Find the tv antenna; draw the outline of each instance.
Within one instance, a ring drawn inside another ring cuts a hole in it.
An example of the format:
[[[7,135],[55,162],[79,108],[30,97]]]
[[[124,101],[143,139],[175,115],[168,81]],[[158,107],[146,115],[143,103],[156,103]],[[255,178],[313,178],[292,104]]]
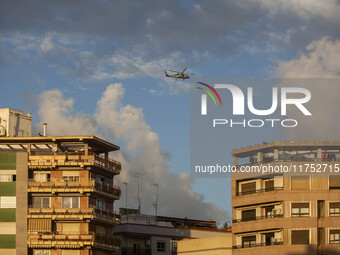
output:
[[[157,218],[158,210],[158,191],[159,185],[156,183],[152,184],[156,187],[156,199],[155,203],[152,204],[155,206],[155,215]]]
[[[139,212],[141,211],[142,197],[142,181],[143,175],[139,173],[134,173],[136,174],[132,176],[139,178],[138,179],[138,208]]]

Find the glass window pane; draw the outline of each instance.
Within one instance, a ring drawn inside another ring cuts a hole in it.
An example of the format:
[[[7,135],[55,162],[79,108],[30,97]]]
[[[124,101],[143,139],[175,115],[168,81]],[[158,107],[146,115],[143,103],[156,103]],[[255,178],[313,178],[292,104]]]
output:
[[[301,213],[309,213],[309,208],[301,208]]]
[[[72,200],[72,208],[79,208],[79,197],[73,197]]]
[[[70,198],[68,197],[63,197],[62,200],[62,207],[65,208],[70,208]]]
[[[42,203],[42,207],[45,208],[49,208],[49,203],[50,205],[49,200],[49,198],[47,197],[43,197],[42,200],[43,200]]]

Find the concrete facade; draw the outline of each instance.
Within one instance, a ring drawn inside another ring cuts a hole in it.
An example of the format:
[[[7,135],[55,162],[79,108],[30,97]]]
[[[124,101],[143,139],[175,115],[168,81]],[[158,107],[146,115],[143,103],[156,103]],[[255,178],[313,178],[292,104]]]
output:
[[[178,242],[178,249],[177,254],[180,255],[232,255],[232,236],[230,235],[228,236],[209,237],[197,239],[189,239],[183,240]]]
[[[247,166],[278,166],[297,167],[298,171],[283,174],[277,172],[261,174],[257,173],[238,175],[232,179],[233,241],[233,254],[274,254],[278,255],[301,254],[340,254],[339,238],[340,230],[340,173],[336,170],[340,162],[340,142],[336,141],[332,142],[282,142],[274,141],[274,142],[232,150],[234,163],[239,168]],[[316,168],[320,166],[329,170],[320,173],[315,170],[308,170],[311,166]],[[243,165],[238,164],[239,160],[250,159]],[[332,173],[329,169],[333,169]]]

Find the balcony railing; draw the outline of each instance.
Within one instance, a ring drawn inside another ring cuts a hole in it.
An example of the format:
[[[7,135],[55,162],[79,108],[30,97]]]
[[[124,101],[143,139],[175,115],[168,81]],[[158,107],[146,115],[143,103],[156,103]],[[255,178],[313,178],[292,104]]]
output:
[[[273,188],[259,189],[247,191],[239,192],[236,193],[237,196],[252,194],[257,193],[267,192],[272,191],[283,190],[283,187],[271,187]]]
[[[90,219],[94,219],[111,223],[115,223],[115,224],[119,223],[120,218],[120,214],[117,212],[107,210],[103,210],[97,209],[93,206],[87,208],[36,208],[32,207],[28,208],[28,218],[49,218],[53,220],[65,220],[69,219],[76,220]]]
[[[62,166],[78,166],[82,167],[87,166],[96,166],[112,172],[115,174],[119,174],[121,170],[121,163],[112,159],[106,159],[100,156],[93,154],[86,155],[82,154],[75,154],[61,153],[63,154],[58,153],[58,155],[30,155],[28,165],[31,168],[48,168]]]
[[[113,185],[100,182],[97,182],[93,179],[82,179],[75,181],[70,181],[55,179],[51,179],[50,181],[42,182],[31,179],[28,182],[28,192],[39,192],[50,193],[55,194],[53,193],[72,192],[78,192],[82,193],[89,192],[97,192],[103,195],[109,196],[114,199],[119,199],[120,195],[121,195],[121,191],[120,187]]]
[[[263,216],[258,216],[253,218],[241,219],[235,219],[232,221],[233,223],[244,222],[258,220],[260,220],[274,218],[282,218],[283,216],[283,214],[275,214],[277,215]]]
[[[233,249],[247,248],[256,247],[268,246],[279,245],[283,245],[283,242],[272,242],[268,243],[253,243],[236,246],[233,246]]]
[[[29,248],[80,248],[86,246],[93,246],[105,249],[114,250],[118,250],[121,243],[120,238],[115,236],[108,236],[100,234],[90,233],[86,234],[74,233],[60,233],[50,232],[52,233],[44,232],[28,232],[27,239],[27,244]]]

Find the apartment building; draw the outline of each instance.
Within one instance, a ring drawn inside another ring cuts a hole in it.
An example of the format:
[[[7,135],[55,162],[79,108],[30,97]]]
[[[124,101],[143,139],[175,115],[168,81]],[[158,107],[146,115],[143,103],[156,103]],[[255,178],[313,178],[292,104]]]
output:
[[[123,209],[120,225],[115,226],[114,231],[117,235],[121,236],[122,241],[121,250],[115,254],[120,255],[174,255],[178,254],[178,242],[187,239],[199,239],[209,237],[231,237],[231,233],[226,231],[216,230],[216,222],[212,220],[204,221],[185,218],[180,218],[161,216],[157,216],[142,214],[137,210],[129,210]],[[231,250],[231,245],[229,245],[229,249]]]
[[[233,254],[277,254],[340,254],[340,174],[338,170],[340,158],[340,141],[312,142],[274,141],[272,142],[233,150],[232,155],[234,159],[234,164],[240,169],[249,166],[278,166],[276,167],[286,166],[286,170],[297,168],[296,174],[292,169],[290,173],[277,173],[265,174],[253,173],[233,174],[232,185],[232,200],[233,222],[232,230],[233,238]]]
[[[7,136],[0,137],[0,254],[13,255],[105,255],[112,254],[120,248],[120,238],[113,235],[113,227],[119,223],[120,215],[114,211],[114,202],[120,198],[121,189],[114,185],[115,177],[121,172],[121,164],[109,157],[109,153],[121,149],[117,146],[94,136]]]

